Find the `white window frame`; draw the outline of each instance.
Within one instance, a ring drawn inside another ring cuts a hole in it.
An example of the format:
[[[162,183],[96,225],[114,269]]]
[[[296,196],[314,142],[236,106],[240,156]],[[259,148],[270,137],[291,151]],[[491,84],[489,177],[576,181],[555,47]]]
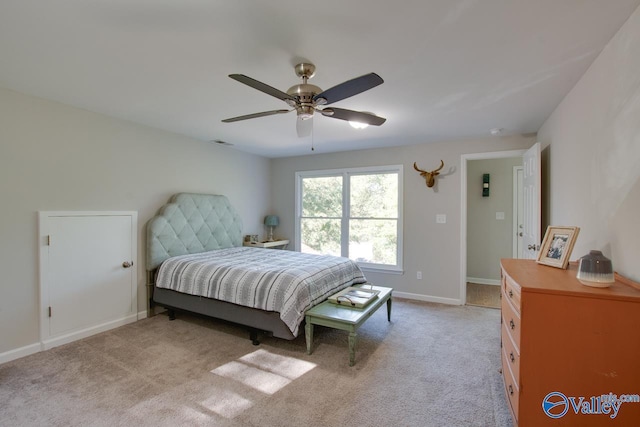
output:
[[[307,178],[315,178],[335,176],[342,176],[343,180],[342,202],[341,245],[342,256],[347,257],[349,241],[350,197],[350,182],[349,177],[355,175],[363,175],[379,173],[398,173],[398,207],[397,230],[397,265],[391,265],[357,262],[363,270],[401,274],[403,274],[403,165],[387,165],[383,166],[348,168],[325,170],[300,171],[295,173],[295,251],[301,251],[301,226],[302,204],[302,179]]]

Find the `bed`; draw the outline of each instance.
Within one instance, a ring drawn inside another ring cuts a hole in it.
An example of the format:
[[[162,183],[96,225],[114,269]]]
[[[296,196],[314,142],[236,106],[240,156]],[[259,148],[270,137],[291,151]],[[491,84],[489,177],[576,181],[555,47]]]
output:
[[[243,325],[249,328],[251,340],[257,345],[257,331],[266,332],[276,337],[291,340],[299,335],[306,310],[323,301],[329,296],[351,285],[366,282],[366,278],[355,262],[344,258],[242,246],[242,220],[225,195],[180,193],[173,196],[147,224],[146,264],[151,309],[157,305],[168,309],[170,319],[175,318],[175,310],[181,310],[196,313]]]

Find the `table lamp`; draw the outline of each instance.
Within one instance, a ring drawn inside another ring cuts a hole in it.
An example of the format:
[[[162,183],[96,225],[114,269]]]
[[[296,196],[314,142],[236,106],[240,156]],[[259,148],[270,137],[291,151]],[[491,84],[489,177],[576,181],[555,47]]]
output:
[[[264,219],[264,225],[268,226],[269,228],[269,234],[268,241],[274,241],[273,234],[273,228],[279,225],[279,217],[275,215],[266,215]]]

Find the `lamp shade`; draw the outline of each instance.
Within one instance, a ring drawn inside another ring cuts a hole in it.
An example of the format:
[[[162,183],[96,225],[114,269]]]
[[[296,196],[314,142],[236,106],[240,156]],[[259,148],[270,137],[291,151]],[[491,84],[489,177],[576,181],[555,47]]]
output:
[[[266,215],[264,219],[264,224],[267,226],[274,227],[279,225],[279,217],[275,215]]]

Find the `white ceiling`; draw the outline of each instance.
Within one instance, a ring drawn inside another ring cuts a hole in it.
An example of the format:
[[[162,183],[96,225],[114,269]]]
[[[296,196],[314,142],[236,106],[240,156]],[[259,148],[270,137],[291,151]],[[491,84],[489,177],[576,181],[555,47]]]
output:
[[[292,67],[303,60],[313,62],[318,67],[311,83],[326,89],[349,79],[374,71],[386,81],[383,85],[334,104],[338,107],[371,112],[388,119],[384,125],[356,131],[343,121],[315,115],[313,139],[316,153],[401,145],[489,136],[491,128],[504,128],[504,135],[536,132],[638,5],[640,0],[268,0],[0,0],[0,86],[203,140],[221,140],[234,144],[234,148],[268,157],[310,154],[311,138],[297,138],[293,113],[222,124],[224,118],[287,107],[284,102],[228,78],[229,73],[245,74],[283,91],[300,82]]]

